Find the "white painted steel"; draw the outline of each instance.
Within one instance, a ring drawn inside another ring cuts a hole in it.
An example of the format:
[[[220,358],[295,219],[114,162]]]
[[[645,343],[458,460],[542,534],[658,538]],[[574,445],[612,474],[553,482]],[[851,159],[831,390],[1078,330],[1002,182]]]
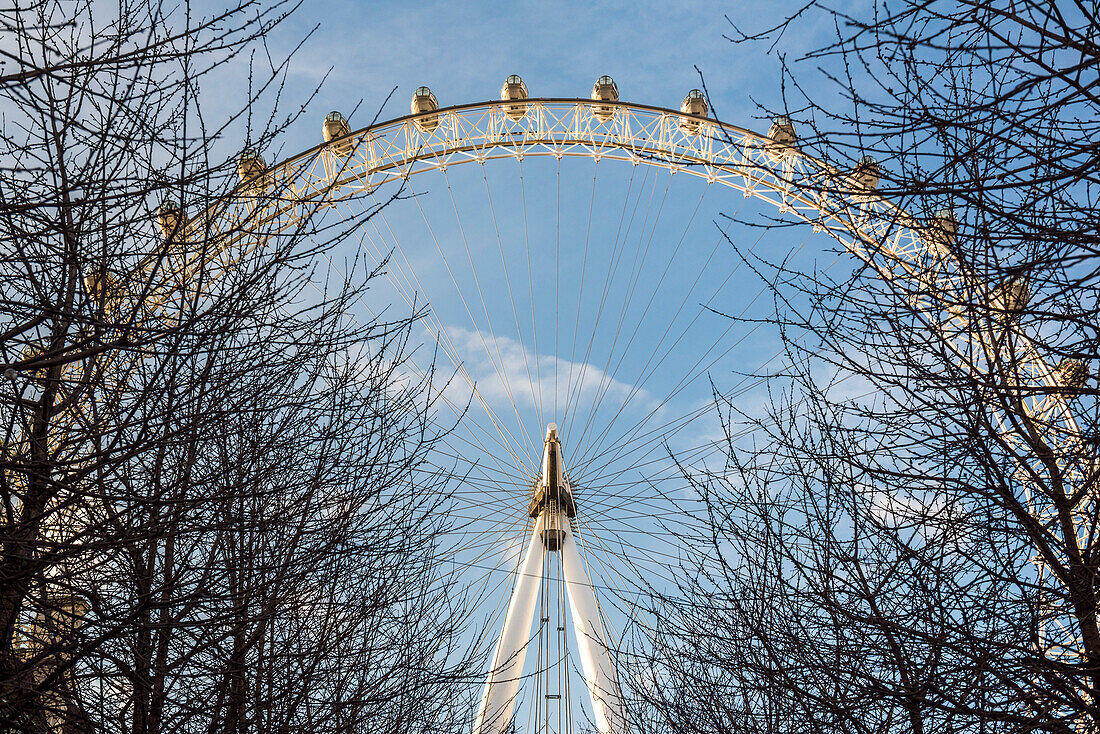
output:
[[[625,734],[627,730],[617,676],[611,658],[593,587],[577,548],[573,532],[565,534],[560,550],[562,571],[568,595],[572,620],[586,684],[592,704],[595,723],[600,734]]]
[[[991,284],[980,283],[937,249],[924,223],[880,196],[868,195],[858,172],[840,171],[791,147],[778,152],[766,136],[702,117],[685,127],[682,112],[630,103],[573,99],[531,99],[521,119],[508,116],[505,103],[495,101],[458,106],[427,113],[438,118],[438,125],[426,133],[416,125],[424,115],[411,115],[353,132],[337,146],[324,144],[272,167],[270,195],[252,196],[244,186],[196,216],[189,225],[193,241],[218,244],[195,255],[216,270],[229,267],[273,234],[292,230],[321,207],[369,193],[388,183],[398,184],[419,172],[445,171],[449,166],[500,159],[523,160],[526,156],[579,157],[657,166],[726,186],[763,201],[831,236],[885,279],[896,281],[909,292],[919,293],[918,315],[943,334],[945,344],[986,373],[1005,343],[952,312],[953,305],[987,295]],[[1056,372],[1023,334],[1016,333],[1013,358],[1025,387],[1021,407],[1025,414],[1049,426],[1049,438],[1069,452],[1080,449],[1077,426],[1059,387]],[[1044,473],[1046,469],[1038,462],[1028,470]]]
[[[530,536],[527,553],[519,572],[485,686],[474,727],[474,734],[506,734],[510,726],[525,661],[527,646],[531,639],[532,624],[537,605],[546,550],[541,535],[546,516],[540,515]]]
[[[527,556],[520,571],[521,577],[514,588],[502,633],[484,691],[473,734],[504,734],[509,725],[525,656],[524,650],[530,639],[531,619],[541,580],[541,564],[549,548],[561,554],[561,569],[586,685],[599,734],[625,734],[626,730],[621,694],[592,585],[576,545],[569,515],[563,506],[574,504],[565,477],[558,425],[550,422],[545,433],[541,485],[535,488],[535,506],[531,511],[537,518],[529,543]],[[546,495],[552,491],[553,500]]]
[[[387,183],[400,184],[414,174],[497,159],[523,160],[526,156],[578,157],[657,166],[726,186],[763,201],[831,236],[885,280],[897,283],[899,291],[912,294],[915,315],[942,336],[943,343],[973,369],[979,381],[1009,359],[1019,375],[1020,402],[1011,415],[996,416],[1004,439],[1018,443],[1018,421],[1030,422],[1056,450],[1056,461],[1063,473],[1070,461],[1092,456],[1091,448],[1083,444],[1069,403],[1060,388],[1058,371],[1046,362],[1033,341],[1012,324],[991,329],[989,319],[972,319],[957,306],[989,298],[997,284],[984,283],[939,248],[926,223],[867,190],[860,172],[840,171],[792,147],[777,150],[766,137],[734,126],[672,110],[608,100],[531,99],[523,116],[509,115],[506,104],[498,101],[470,104],[404,117],[360,130],[329,145],[322,145],[272,167],[264,197],[245,184],[188,222],[189,240],[197,245],[179,270],[185,275],[205,266],[210,280],[276,234],[294,230],[320,208],[374,191]],[[1050,479],[1050,466],[1036,459],[1022,459],[1020,469],[1024,487],[1032,486],[1030,477]],[[1087,534],[1097,498],[1084,496],[1071,511],[1073,521]],[[1053,523],[1054,516],[1041,500],[1033,500],[1036,516]],[[1071,484],[1084,479],[1069,471]]]
[[[565,485],[564,471],[557,425],[551,422],[547,428],[544,441],[544,453],[542,465],[542,487],[560,487]]]

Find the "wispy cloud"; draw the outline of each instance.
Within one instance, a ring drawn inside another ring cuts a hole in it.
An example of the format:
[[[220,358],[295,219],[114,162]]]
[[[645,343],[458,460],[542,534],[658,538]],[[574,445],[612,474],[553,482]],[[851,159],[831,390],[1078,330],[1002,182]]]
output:
[[[536,354],[533,349],[513,338],[450,325],[446,332],[466,372],[475,383],[479,394],[494,409],[516,405],[523,410],[537,406],[556,406],[563,415],[567,406],[591,406],[598,400],[617,411],[627,400],[633,406],[644,408],[653,404],[653,399],[647,391],[615,378],[600,368],[588,362],[575,361],[555,355]],[[470,395],[470,387],[462,378],[452,381],[449,398],[462,405]]]

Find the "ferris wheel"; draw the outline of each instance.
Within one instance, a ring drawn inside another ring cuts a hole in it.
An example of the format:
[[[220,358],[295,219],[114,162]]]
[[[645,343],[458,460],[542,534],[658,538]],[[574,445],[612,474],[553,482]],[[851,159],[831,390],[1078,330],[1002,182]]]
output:
[[[346,260],[327,263],[339,274],[360,259],[386,276],[375,300],[357,304],[371,318],[400,303],[418,313],[425,349],[409,363],[410,379],[423,381],[442,406],[438,422],[452,427],[440,469],[460,478],[452,511],[458,526],[443,572],[468,589],[472,615],[487,617],[492,656],[482,672],[480,705],[470,716],[474,734],[503,734],[514,727],[534,731],[580,731],[584,723],[601,734],[629,732],[616,660],[627,627],[647,624],[638,601],[645,584],[675,583],[677,524],[691,524],[698,501],[683,483],[682,467],[703,464],[720,450],[712,418],[713,396],[748,397],[784,365],[775,340],[751,324],[765,288],[746,293],[720,212],[758,203],[804,224],[805,241],[780,240],[785,255],[809,250],[802,243],[829,237],[885,279],[925,285],[919,312],[953,350],[996,362],[1001,340],[952,305],[978,296],[1008,315],[1021,309],[1028,296],[1023,282],[980,284],[951,255],[958,224],[948,209],[926,219],[914,218],[875,193],[880,172],[871,158],[841,172],[802,152],[792,120],[778,117],[763,135],[710,119],[705,95],[691,89],[677,110],[622,102],[614,79],[600,76],[587,98],[531,98],[521,77],[509,76],[496,100],[442,108],[427,86],[415,90],[409,115],[355,131],[339,112],[324,118],[322,145],[270,167],[254,152],[240,156],[238,192],[188,220],[177,206],[162,207],[159,220],[167,235],[194,221],[225,243],[203,267],[228,268],[250,248],[263,246],[240,222],[262,223],[267,233],[296,229],[303,218],[357,222]],[[1021,406],[1068,444],[1078,435],[1070,407],[1058,389],[1081,381],[1080,364],[1049,365],[1022,334],[1013,341],[1021,373],[1042,387]]]

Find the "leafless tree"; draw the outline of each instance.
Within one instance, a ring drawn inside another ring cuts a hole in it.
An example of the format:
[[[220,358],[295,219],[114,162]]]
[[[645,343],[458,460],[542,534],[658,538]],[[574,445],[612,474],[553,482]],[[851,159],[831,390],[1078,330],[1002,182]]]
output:
[[[318,280],[313,259],[336,246],[356,222],[325,223],[305,205],[297,226],[275,228],[258,215],[213,225],[223,201],[251,196],[255,210],[282,205],[290,192],[264,172],[263,155],[292,120],[277,105],[286,61],[274,61],[263,43],[296,4],[243,2],[201,18],[189,5],[127,0],[115,6],[42,0],[1,9],[0,130],[0,397],[5,421],[0,470],[0,729],[24,731],[382,732],[449,731],[465,719],[460,615],[436,568],[450,479],[426,463],[438,436],[431,394],[407,367],[410,319],[356,321],[347,315],[375,274],[353,263],[346,283]],[[234,75],[246,78],[235,106],[203,94],[205,85],[231,89]]]
[[[654,599],[659,643],[635,679],[636,722],[644,730],[690,732],[888,732],[1095,731],[1100,723],[1099,539],[1096,389],[1100,156],[1100,13],[1095,3],[929,1],[874,4],[857,18],[812,5],[763,34],[731,30],[733,40],[783,49],[806,16],[835,20],[836,42],[784,64],[785,113],[795,120],[803,147],[839,170],[856,170],[865,154],[879,159],[879,193],[920,219],[925,253],[907,263],[904,277],[881,277],[901,261],[888,256],[890,238],[914,219],[900,217],[874,239],[852,224],[869,257],[843,276],[797,271],[743,252],[776,295],[776,317],[791,369],[771,380],[771,411],[762,419],[719,397],[728,451],[727,465],[704,472],[685,468],[709,508],[707,532],[692,541],[680,591]]]

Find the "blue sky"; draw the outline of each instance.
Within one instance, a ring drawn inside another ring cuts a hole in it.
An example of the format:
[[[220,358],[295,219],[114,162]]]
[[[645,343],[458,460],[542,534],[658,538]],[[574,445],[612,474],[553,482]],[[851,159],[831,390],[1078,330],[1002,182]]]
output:
[[[586,96],[597,75],[610,74],[617,80],[623,99],[675,108],[689,88],[700,86],[698,69],[704,74],[712,100],[722,119],[755,129],[761,127],[756,103],[780,107],[779,58],[764,47],[734,46],[722,36],[734,34],[725,15],[745,30],[760,29],[804,4],[790,0],[721,3],[695,0],[670,2],[365,2],[307,0],[278,37],[286,43],[318,25],[318,31],[291,63],[291,84],[307,90],[329,74],[316,102],[316,110],[349,110],[362,100],[359,114],[351,123],[367,123],[394,85],[399,88],[384,118],[405,114],[412,90],[423,84],[433,88],[442,106],[495,97],[504,78],[514,72],[524,77],[532,96]],[[831,33],[830,23],[819,13],[799,22],[783,41],[788,52],[810,48]],[[842,8],[855,3],[836,3]]]
[[[446,371],[463,370],[472,382],[456,377],[445,390],[450,400],[464,406],[475,384],[490,411],[475,403],[449,443],[450,458],[470,474],[458,489],[455,516],[466,532],[455,536],[450,570],[478,601],[472,613],[494,640],[526,535],[526,486],[541,454],[541,432],[550,419],[560,423],[582,517],[579,532],[613,638],[629,631],[640,577],[659,585],[673,575],[679,549],[665,525],[691,522],[692,495],[667,456],[669,448],[691,465],[722,459],[706,448],[719,432],[710,404],[711,388],[738,392],[738,406],[759,415],[766,399],[764,383],[745,374],[779,369],[778,337],[765,326],[733,322],[709,309],[765,320],[775,309],[760,281],[730,248],[723,235],[771,260],[793,257],[796,265],[824,267],[838,261],[833,242],[812,237],[808,227],[767,230],[729,224],[723,213],[764,222],[771,212],[738,193],[653,168],[547,160],[456,168],[445,176],[427,175],[412,179],[417,201],[398,202],[352,236],[344,258],[393,253],[389,280],[374,285],[363,311],[399,310],[413,291],[434,318],[418,332],[423,360],[434,350],[433,331],[454,348],[459,364],[439,360]],[[320,121],[333,108],[349,115],[352,129],[369,124],[393,86],[398,88],[379,119],[403,116],[415,87],[429,85],[442,106],[495,99],[506,75],[521,74],[532,96],[585,97],[602,73],[615,77],[623,100],[675,108],[703,73],[713,106],[726,122],[760,131],[767,128],[757,104],[781,107],[779,58],[760,46],[735,46],[722,36],[733,33],[725,15],[746,29],[759,29],[800,8],[801,2],[510,3],[308,1],[270,43],[276,56],[317,24],[313,37],[292,59],[284,100],[302,99],[324,78],[321,90],[282,140],[283,157],[320,143]],[[831,27],[820,14],[795,25],[783,45],[793,56],[826,40]],[[519,719],[532,716],[533,685],[525,685]],[[661,426],[695,412],[701,416],[670,431]]]

